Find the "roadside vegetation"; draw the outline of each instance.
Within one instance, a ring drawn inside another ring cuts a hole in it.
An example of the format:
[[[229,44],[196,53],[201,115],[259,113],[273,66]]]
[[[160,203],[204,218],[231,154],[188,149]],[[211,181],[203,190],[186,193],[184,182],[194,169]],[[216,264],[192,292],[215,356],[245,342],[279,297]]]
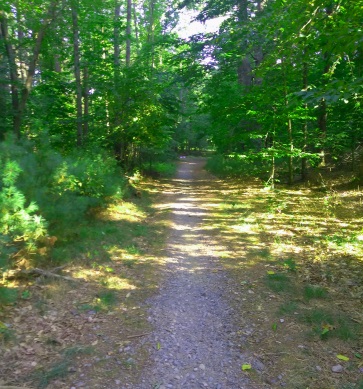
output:
[[[236,334],[242,350],[250,350],[250,368],[244,372],[256,383],[267,384],[276,387],[327,389],[325,388],[362,388],[363,328],[362,300],[363,296],[363,213],[361,205],[363,193],[354,176],[350,176],[346,171],[328,172],[322,170],[320,183],[297,183],[293,186],[277,185],[274,190],[262,179],[251,178],[248,174],[243,178],[226,178],[221,181],[221,192],[223,199],[214,218],[220,221],[213,225],[217,230],[226,248],[221,257],[225,267],[235,280],[235,288],[230,295],[239,318],[236,323],[242,329]],[[229,171],[226,165],[216,166],[213,159],[206,164],[228,176]]]

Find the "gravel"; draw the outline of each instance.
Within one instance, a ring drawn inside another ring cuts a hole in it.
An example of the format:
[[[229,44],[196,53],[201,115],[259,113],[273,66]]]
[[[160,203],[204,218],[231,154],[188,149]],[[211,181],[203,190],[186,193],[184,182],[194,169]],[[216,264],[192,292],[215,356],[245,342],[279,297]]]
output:
[[[161,206],[170,208],[172,225],[166,248],[167,264],[167,276],[160,288],[159,293],[148,302],[150,307],[148,320],[152,323],[154,331],[143,340],[150,350],[150,364],[143,372],[141,382],[134,387],[140,389],[192,388],[235,389],[251,388],[246,375],[241,370],[241,365],[245,362],[243,352],[235,343],[236,335],[235,320],[232,309],[228,304],[225,285],[227,277],[218,262],[221,248],[222,235],[215,241],[215,233],[211,234],[207,227],[213,211],[213,189],[208,187],[211,177],[203,170],[204,160],[196,158],[187,158],[180,163],[179,171],[174,181],[174,189],[165,194],[166,199]]]

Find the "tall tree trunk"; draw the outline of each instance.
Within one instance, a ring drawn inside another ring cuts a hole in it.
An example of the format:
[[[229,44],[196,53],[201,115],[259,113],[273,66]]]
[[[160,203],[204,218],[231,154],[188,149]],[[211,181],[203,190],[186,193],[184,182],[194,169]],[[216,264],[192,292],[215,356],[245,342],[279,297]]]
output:
[[[151,61],[150,65],[151,73],[153,73],[155,58],[154,38],[155,38],[155,24],[154,16],[155,4],[155,0],[149,0],[149,22],[148,37],[148,41],[151,47]]]
[[[305,57],[305,50],[304,52],[303,73],[303,90],[307,90],[308,84],[308,65],[307,60]],[[304,122],[303,129],[303,142],[302,151],[304,154],[307,150],[308,132],[308,121],[306,117]],[[301,160],[301,176],[303,181],[306,181],[308,176],[307,171],[307,159],[304,155]],[[305,115],[307,115],[308,106],[305,102],[304,107],[305,111]]]
[[[320,134],[321,142],[322,146],[320,151],[321,159],[320,165],[325,167],[326,163],[326,153],[325,146],[327,131],[327,122],[328,118],[326,98],[322,98],[319,105],[318,110],[318,116],[317,121]],[[330,70],[331,54],[329,51],[323,51],[323,60],[324,66],[322,79],[324,84],[325,83]],[[332,0],[329,0],[326,5],[325,10],[327,23],[326,21],[325,29],[328,31],[332,28],[329,24],[329,19],[333,12],[334,8],[334,4]]]
[[[131,34],[132,14],[132,0],[127,0],[127,16],[126,35],[126,66],[130,66],[131,58]]]
[[[237,70],[238,80],[240,84],[248,88],[252,86],[252,71],[251,62],[250,58],[246,55],[241,61],[238,66]],[[240,26],[244,26],[248,21],[248,0],[240,0],[237,4],[238,9],[237,10],[237,15]],[[241,51],[245,54],[247,47],[247,42],[243,42],[241,45]]]
[[[88,68],[86,65],[83,70],[83,122],[83,139],[84,141],[87,137],[89,132],[89,82],[88,84],[89,77]]]
[[[118,111],[121,104],[120,97],[120,93],[119,89],[120,87],[121,65],[121,59],[120,36],[120,28],[119,24],[120,22],[121,4],[116,0],[115,4],[114,13],[114,30],[113,34],[114,46],[114,78],[115,100],[115,123],[117,123],[117,118],[119,113]]]
[[[72,11],[71,9],[72,17],[73,39],[74,67],[74,72],[76,84],[76,111],[77,119],[76,117],[77,131],[77,145],[81,146],[83,142],[83,127],[82,122],[83,117],[82,96],[81,66],[80,65],[80,45],[79,36],[78,15],[78,11],[79,5],[78,0],[74,0],[72,4]]]
[[[135,40],[137,51],[138,54],[139,52],[139,32],[137,19],[136,6],[134,2],[133,5],[133,22],[134,24]]]
[[[4,42],[5,47],[9,65],[11,92],[12,104],[13,128],[16,138],[20,139],[20,126],[19,117],[20,119],[19,110],[19,93],[18,89],[19,81],[17,71],[16,58],[15,51],[10,41],[9,33],[8,29],[7,20],[5,15],[2,11],[0,14],[0,19],[1,35]]]
[[[122,116],[121,107],[120,82],[121,76],[121,56],[120,33],[120,26],[121,4],[119,0],[115,0],[114,9],[114,29],[113,34],[114,48],[114,100],[113,105],[111,111],[111,122],[113,129],[117,131],[117,127],[121,124],[121,114]],[[118,161],[123,162],[125,158],[125,146],[124,141],[122,138],[122,134],[113,132],[112,135],[114,135],[112,141],[114,149],[115,156]]]
[[[15,50],[10,41],[6,17],[4,12],[0,12],[1,33],[4,41],[9,64],[12,97],[13,119],[13,130],[15,135],[19,140],[21,133],[21,127],[23,116],[30,93],[40,53],[41,47],[43,41],[48,27],[56,18],[56,9],[60,0],[54,0],[50,3],[46,17],[43,20],[39,32],[37,33],[34,46],[26,73],[26,77],[20,93],[19,94],[18,87],[19,83],[18,72],[19,71],[16,62],[16,55]]]

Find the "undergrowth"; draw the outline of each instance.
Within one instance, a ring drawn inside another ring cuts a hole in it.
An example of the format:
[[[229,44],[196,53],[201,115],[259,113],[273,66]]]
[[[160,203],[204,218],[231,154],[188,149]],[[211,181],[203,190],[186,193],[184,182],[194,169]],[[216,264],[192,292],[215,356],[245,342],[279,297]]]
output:
[[[73,239],[78,239],[80,232],[85,231],[82,226],[92,219],[94,210],[98,210],[115,201],[122,199],[128,191],[128,184],[125,176],[113,157],[100,150],[77,150],[77,153],[63,155],[49,148],[47,144],[40,146],[28,141],[17,143],[10,140],[0,144],[0,271],[4,271],[15,266],[19,259],[25,259],[30,264],[37,266],[47,265],[52,249],[57,246],[53,259],[62,258],[57,252],[64,243]],[[12,301],[0,291],[0,302]]]

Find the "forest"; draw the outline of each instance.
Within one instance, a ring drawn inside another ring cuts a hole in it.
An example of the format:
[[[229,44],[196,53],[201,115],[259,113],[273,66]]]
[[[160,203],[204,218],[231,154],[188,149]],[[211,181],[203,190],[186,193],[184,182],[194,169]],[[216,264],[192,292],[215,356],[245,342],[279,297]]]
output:
[[[113,196],[122,196],[127,187],[120,176],[136,170],[154,170],[153,164],[170,160],[179,154],[209,149],[217,152],[210,162],[211,168],[233,177],[248,172],[262,176],[270,186],[279,181],[291,184],[298,179],[307,180],[309,167],[314,180],[320,180],[314,168],[344,165],[356,173],[359,181],[362,132],[362,7],[361,1],[253,1],[169,1],[129,2],[63,1],[45,2],[3,2],[1,8],[0,107],[2,240],[22,240],[31,246],[51,228],[55,220],[63,220],[71,214],[75,217]],[[222,16],[223,21],[216,33],[195,34],[186,39],[179,38],[176,29],[180,14],[187,9],[198,10],[196,19],[202,22]]]
[[[149,181],[167,179],[174,175],[176,161],[182,156],[208,156],[207,169],[216,176],[232,180],[258,180],[262,187],[274,194],[266,201],[278,214],[287,200],[278,192],[279,188],[316,188],[328,213],[339,203],[329,177],[340,178],[336,188],[359,191],[363,181],[363,0],[146,0],[15,0],[3,0],[0,5],[0,270],[3,280],[0,284],[0,307],[8,307],[31,298],[23,280],[30,276],[68,278],[57,270],[79,257],[88,262],[95,256],[109,256],[97,229],[106,212],[135,213],[136,226],[129,220],[118,236],[125,244],[129,255],[139,255],[139,246],[126,243],[149,234],[154,243],[159,239],[140,222],[158,190]],[[179,32],[193,21],[202,26],[219,19],[216,31],[200,33],[197,29],[185,37]],[[0,341],[11,339],[11,331],[0,320]],[[102,249],[86,247],[89,240],[101,242]],[[359,231],[355,231],[354,242],[361,245]],[[107,224],[106,232],[115,233],[115,227]],[[128,271],[136,264],[129,258]],[[362,234],[360,219],[355,220]],[[184,20],[192,12],[193,20]],[[107,265],[97,265],[106,272]],[[106,294],[101,302],[108,304]]]

